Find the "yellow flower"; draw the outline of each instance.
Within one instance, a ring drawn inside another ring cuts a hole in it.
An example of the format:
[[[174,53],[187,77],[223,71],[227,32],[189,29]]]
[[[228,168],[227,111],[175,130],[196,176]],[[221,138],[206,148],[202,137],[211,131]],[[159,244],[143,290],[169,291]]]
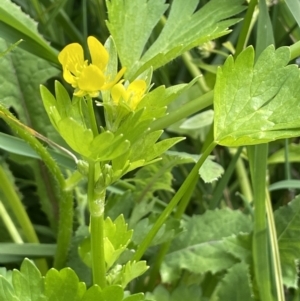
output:
[[[113,100],[115,104],[118,104],[122,98],[125,101],[132,110],[135,110],[145,93],[147,86],[146,82],[143,80],[136,80],[134,81],[128,85],[127,90],[122,83],[119,83],[113,86],[111,90],[111,95]]]
[[[84,56],[83,49],[80,44],[74,43],[67,45],[59,54],[58,59],[63,68],[63,78],[76,89],[73,95],[81,97],[85,95],[89,95],[92,97],[97,97],[100,90],[107,90],[117,83],[125,72],[125,68],[121,69],[114,79],[112,79],[105,74],[109,58],[109,54],[102,44],[94,37],[90,36],[87,40],[92,62],[89,64],[87,60],[84,60]]]

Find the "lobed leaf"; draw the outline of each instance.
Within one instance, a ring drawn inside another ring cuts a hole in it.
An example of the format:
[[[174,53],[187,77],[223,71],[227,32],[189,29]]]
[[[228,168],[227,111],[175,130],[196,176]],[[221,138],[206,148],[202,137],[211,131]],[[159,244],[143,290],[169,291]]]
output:
[[[299,119],[300,109],[298,105],[300,92],[299,79],[300,72],[296,65],[287,65],[290,58],[290,52],[288,47],[282,47],[275,50],[273,44],[265,49],[254,64],[254,49],[250,46],[239,55],[234,62],[233,57],[228,57],[223,67],[218,70],[214,96],[215,119],[214,128],[214,139],[219,144],[227,146],[232,146],[251,145],[261,143],[266,143],[277,139],[293,137],[300,135]]]
[[[109,19],[108,27],[115,41],[122,64],[127,68],[126,78],[133,79],[149,68],[157,69],[172,60],[186,51],[194,47],[221,36],[225,35],[229,32],[228,27],[236,23],[239,20],[229,18],[245,9],[242,5],[243,1],[237,0],[232,1],[229,7],[226,2],[220,0],[214,0],[209,2],[199,10],[194,13],[199,2],[198,0],[191,0],[187,2],[183,0],[177,0],[173,1],[168,18],[162,31],[156,40],[143,55],[144,48],[152,30],[166,9],[166,6],[162,0],[140,1],[137,0],[131,1],[112,0],[107,2]],[[133,18],[136,22],[131,22]],[[121,10],[123,14],[119,14]]]
[[[297,282],[298,276],[297,266],[296,262],[300,259],[300,242],[299,238],[300,234],[300,196],[298,196],[287,205],[288,206],[281,207],[274,213],[280,257],[284,284],[289,287],[297,288]]]
[[[165,260],[161,269],[161,275],[164,282],[171,282],[177,280],[180,276],[181,269],[197,274],[202,274],[209,271],[213,273],[227,269],[238,261],[234,256],[227,252],[227,247],[222,238],[243,232],[251,232],[251,221],[239,211],[233,211],[226,209],[215,211],[207,211],[201,216],[194,216],[185,224],[186,230],[179,234],[173,241],[170,249],[170,253],[166,255]]]
[[[7,0],[2,0],[0,3],[0,27],[1,37],[14,44],[18,40],[22,39],[25,41],[19,45],[20,47],[35,55],[44,59],[48,60],[53,63],[58,64],[57,53],[45,40],[38,32],[37,27],[37,23],[29,17],[29,16],[22,12],[21,8],[19,7],[11,1]]]
[[[220,283],[218,287],[218,292],[217,294],[220,300],[240,301],[241,300],[246,301],[250,301],[254,300],[251,285],[249,270],[249,266],[245,263],[236,263],[232,268],[228,269],[227,273],[224,277]]]

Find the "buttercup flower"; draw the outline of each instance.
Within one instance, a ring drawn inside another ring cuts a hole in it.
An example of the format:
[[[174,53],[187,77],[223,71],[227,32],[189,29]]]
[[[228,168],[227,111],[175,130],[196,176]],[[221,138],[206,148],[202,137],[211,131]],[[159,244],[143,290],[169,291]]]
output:
[[[128,105],[132,110],[135,110],[145,93],[147,86],[146,82],[143,80],[136,80],[129,84],[127,88],[125,88],[123,84],[119,83],[113,86],[111,90],[111,95],[113,100],[115,104],[118,104],[121,99],[123,99]]]
[[[59,54],[58,59],[63,68],[63,76],[65,80],[75,88],[74,95],[81,97],[85,95],[89,95],[92,97],[97,97],[100,90],[107,90],[117,83],[125,72],[125,68],[121,69],[114,79],[112,79],[105,74],[109,58],[109,54],[102,44],[94,37],[90,36],[87,40],[92,62],[89,64],[87,60],[84,60],[84,54],[82,46],[77,43],[73,43],[66,46]]]

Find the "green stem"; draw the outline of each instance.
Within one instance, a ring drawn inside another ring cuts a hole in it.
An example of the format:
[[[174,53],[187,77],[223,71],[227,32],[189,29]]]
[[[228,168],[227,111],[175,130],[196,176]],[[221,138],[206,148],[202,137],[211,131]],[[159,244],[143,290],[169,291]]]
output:
[[[238,159],[239,158],[243,148],[241,147],[240,146],[236,153],[233,157],[228,167],[227,168],[225,173],[220,180],[219,180],[215,190],[214,191],[213,196],[208,207],[212,210],[219,206],[219,203],[222,197],[224,191],[232,175]]]
[[[300,56],[300,41],[297,42],[290,46],[290,52],[291,52],[290,56],[290,60],[293,60]]]
[[[249,203],[252,203],[253,199],[253,195],[250,183],[248,176],[247,171],[243,162],[243,158],[239,158],[237,162],[236,167],[237,178],[240,186],[241,192],[242,194]]]
[[[0,217],[2,218],[3,222],[7,229],[13,241],[18,244],[22,244],[24,243],[17,229],[9,215],[4,206],[2,202],[0,200]]]
[[[161,214],[153,226],[140,245],[137,250],[134,256],[133,255],[133,260],[137,261],[140,260],[143,255],[147,249],[150,245],[155,236],[173,210],[177,205],[186,192],[188,191],[195,178],[199,177],[198,172],[200,167],[201,167],[205,160],[214,148],[215,148],[216,144],[214,141],[205,151],[200,158],[186,179],[163,212]]]
[[[54,261],[54,267],[57,269],[62,269],[65,265],[71,239],[73,219],[73,198],[72,191],[65,191],[65,179],[59,167],[43,145],[34,137],[32,131],[17,120],[4,106],[0,105],[0,115],[5,121],[18,135],[21,138],[29,144],[39,155],[58,183],[60,197],[59,208],[59,224],[57,238],[57,246]]]
[[[11,208],[21,227],[28,242],[33,243],[39,243],[39,240],[33,226],[25,209],[22,203],[15,190],[15,188],[9,180],[2,166],[0,164],[0,189],[5,197]],[[47,262],[44,260],[37,260],[36,263],[42,274],[45,275],[48,269]]]
[[[105,264],[104,241],[104,218],[105,196],[105,190],[101,193],[96,195],[94,190],[95,184],[95,162],[89,162],[88,189],[88,200],[91,218],[90,216],[90,220],[91,246],[93,278],[93,283],[98,285],[103,289],[106,285],[106,268]]]
[[[213,91],[211,91],[189,102],[182,107],[178,110],[167,115],[166,116],[154,121],[150,127],[151,127],[151,131],[154,131],[162,129],[167,127],[175,123],[180,120],[200,111],[205,108],[213,104]]]
[[[210,91],[210,89],[207,85],[202,73],[201,72],[199,68],[192,62],[192,57],[189,51],[182,54],[183,63],[184,62],[187,68],[191,74],[193,78],[199,77],[198,78],[197,82],[200,89],[203,93],[206,93]]]
[[[151,291],[154,289],[158,274],[159,274],[159,270],[164,258],[168,251],[171,243],[171,240],[162,245],[158,253],[155,257],[155,262],[151,270],[148,284],[147,291]],[[178,206],[176,211],[173,217],[179,220],[181,220],[180,219],[184,213],[189,203],[194,191],[194,189],[197,183],[199,177],[195,177],[192,182],[190,186],[187,190]]]
[[[270,263],[269,240],[267,225],[265,197],[266,185],[266,172],[267,166],[268,144],[261,144],[259,145],[248,147],[250,165],[252,178],[254,197],[254,206],[255,204],[254,216],[253,251],[254,271],[257,285],[260,297],[261,300],[268,301],[274,300],[272,294],[271,284],[272,282],[270,270]]]
[[[93,101],[91,97],[90,96],[86,96],[87,103],[88,109],[89,117],[91,124],[91,128],[94,135],[95,136],[99,135],[98,134],[98,129],[97,122],[95,116],[93,104]]]
[[[291,171],[289,159],[289,139],[285,139],[284,156],[285,154],[285,178],[288,180],[292,179],[291,178]]]
[[[270,243],[271,247],[272,257],[274,268],[274,274],[276,286],[277,296],[277,300],[280,301],[285,301],[284,290],[282,275],[279,250],[277,239],[276,229],[273,212],[269,192],[267,188],[266,189],[266,206],[268,221],[268,225],[270,236]]]
[[[257,4],[257,0],[251,0],[248,7],[245,18],[244,18],[242,27],[237,44],[236,48],[235,57],[237,57],[242,51],[246,45],[248,34],[251,28],[251,23],[254,11]]]

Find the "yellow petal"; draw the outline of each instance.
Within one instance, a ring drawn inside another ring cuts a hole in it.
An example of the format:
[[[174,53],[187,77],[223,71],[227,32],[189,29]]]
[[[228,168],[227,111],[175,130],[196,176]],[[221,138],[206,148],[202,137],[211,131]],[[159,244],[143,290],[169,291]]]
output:
[[[102,87],[105,81],[105,77],[100,69],[93,65],[90,65],[85,68],[84,68],[80,74],[80,76],[77,81],[78,88],[89,93],[86,94],[90,94],[94,92],[98,92]]]
[[[106,82],[104,86],[103,85],[102,90],[107,90],[114,86],[121,78],[124,74],[126,70],[126,67],[123,67],[118,73],[115,78],[111,81],[110,82]]]
[[[64,69],[63,72],[63,77],[67,83],[71,84],[72,86],[76,86],[76,79],[71,73],[69,70],[70,69]]]
[[[63,65],[63,69],[69,69],[75,76],[76,74],[76,68],[81,67],[84,65],[84,57],[83,50],[80,44],[76,43],[72,43],[63,48],[63,50],[59,53],[58,58],[59,62]]]
[[[88,45],[90,53],[92,60],[92,64],[96,66],[101,70],[103,71],[105,70],[109,59],[109,55],[107,51],[104,47],[95,37],[89,36],[87,42],[88,40]]]
[[[133,109],[135,109],[141,100],[146,90],[147,85],[145,81],[143,80],[134,80],[128,87],[127,92],[130,98],[130,107]]]
[[[114,85],[111,90],[111,94],[113,101],[117,104],[118,104],[122,96],[123,99],[124,97],[125,96],[126,98],[125,94],[126,96],[126,91],[124,87],[121,83],[117,83],[119,84]]]
[[[132,92],[136,94],[138,94],[142,96],[145,93],[147,85],[145,81],[143,80],[135,80],[131,83],[130,83],[127,90],[129,93]]]

